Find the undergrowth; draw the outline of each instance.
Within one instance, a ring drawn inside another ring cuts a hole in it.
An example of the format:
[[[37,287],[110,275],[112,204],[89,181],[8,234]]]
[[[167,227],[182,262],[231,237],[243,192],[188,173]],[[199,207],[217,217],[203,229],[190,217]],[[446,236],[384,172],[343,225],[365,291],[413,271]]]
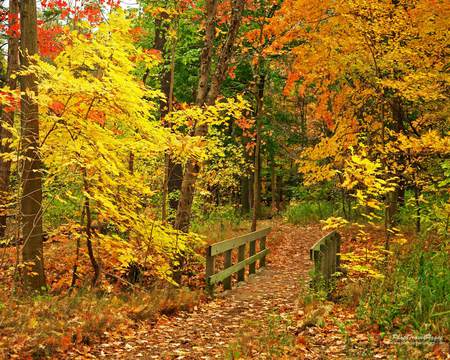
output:
[[[359,308],[360,315],[379,325],[382,329],[387,331],[398,330],[402,332],[412,330],[422,334],[430,333],[444,335],[450,328],[450,270],[449,266],[450,258],[447,247],[442,245],[438,249],[430,250],[417,246],[398,261],[392,271],[385,274],[384,280],[371,282],[363,294]]]
[[[288,222],[295,225],[303,225],[311,223],[316,223],[327,218],[335,215],[339,213],[337,206],[331,202],[322,200],[312,200],[310,201],[302,201],[290,204],[284,212],[284,217],[286,220]]]
[[[169,315],[181,310],[189,311],[200,301],[203,295],[198,291],[194,292],[186,289],[162,288],[147,292],[117,292],[111,293],[82,289],[70,295],[42,295],[31,297],[14,296],[0,300],[0,358],[40,359],[60,357],[65,357],[64,353],[74,347],[83,346],[89,346],[109,336],[114,332],[119,334],[128,332],[129,328],[140,322],[154,323],[158,317],[163,314]]]
[[[198,215],[193,221],[191,225],[191,230],[196,233],[205,236],[208,243],[212,243],[224,240],[238,235],[239,234],[248,232],[250,226],[248,221],[241,215],[237,209],[232,206],[220,206],[222,207],[217,207],[206,213]]]

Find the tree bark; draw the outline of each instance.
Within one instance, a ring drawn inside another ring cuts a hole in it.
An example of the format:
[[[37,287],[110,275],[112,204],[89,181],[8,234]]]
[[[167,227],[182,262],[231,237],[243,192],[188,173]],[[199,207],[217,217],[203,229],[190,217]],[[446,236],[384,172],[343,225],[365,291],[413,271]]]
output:
[[[270,171],[271,179],[270,177],[271,195],[271,207],[272,213],[273,215],[276,211],[277,213],[276,198],[276,166],[274,157],[273,154],[270,160]]]
[[[415,184],[414,191],[415,195],[416,211],[416,233],[419,234],[421,230],[421,218],[420,199],[420,190],[417,184]]]
[[[207,10],[206,33],[204,47],[201,55],[200,72],[196,103],[200,106],[214,104],[219,93],[220,87],[225,77],[228,64],[231,57],[241,22],[245,2],[240,0],[232,0],[232,16],[227,38],[221,50],[217,63],[214,75],[211,80],[211,85],[208,91],[208,82],[211,65],[211,60],[214,46],[215,22],[218,0],[207,0]],[[181,188],[181,192],[175,224],[175,228],[186,232],[189,230],[192,206],[196,182],[200,169],[200,164],[194,160],[189,160],[186,165]],[[194,134],[196,136],[206,136],[208,129],[206,123],[196,127]]]
[[[241,208],[241,212],[243,215],[248,213],[250,211],[249,196],[249,180],[247,176],[242,176],[241,179],[241,191],[240,196]]]
[[[166,48],[167,42],[167,38],[169,27],[169,16],[167,12],[163,11],[155,21],[155,33],[154,48],[161,52],[163,60],[162,65],[162,69],[160,77],[160,81],[161,89],[165,96],[165,99],[161,99],[160,104],[160,113],[162,120],[168,112],[168,102],[170,90],[170,71],[167,60],[168,58],[168,53]]]
[[[167,50],[169,27],[169,16],[167,12],[162,12],[159,18],[155,20],[156,29],[155,34],[154,48],[160,51],[163,56],[164,61],[160,79],[161,89],[165,96],[160,102],[160,115],[162,120],[173,108],[173,96],[174,78],[175,56],[175,44],[172,45],[170,53]],[[176,211],[178,204],[178,199],[169,195],[181,189],[182,177],[182,165],[173,161],[169,154],[165,154],[165,171],[163,184],[162,215],[162,221],[166,223],[168,215],[167,202],[171,210]],[[172,125],[164,121],[166,128]],[[170,65],[168,61],[170,55]]]
[[[24,240],[22,255],[25,264],[24,271],[24,283],[26,288],[32,290],[41,290],[46,284],[45,280],[44,267],[42,213],[42,164],[39,151],[39,122],[38,105],[34,97],[38,92],[37,80],[34,74],[21,75],[20,81],[22,94],[21,101],[21,151],[24,158],[22,162],[22,182],[21,211],[22,235]],[[20,43],[20,63],[25,68],[29,66],[31,61],[30,57],[38,53],[37,33],[37,13],[35,0],[21,0],[20,5],[21,32]]]
[[[263,101],[265,82],[265,75],[258,74],[257,90],[256,103],[256,136],[255,159],[254,179],[253,190],[253,213],[252,220],[251,231],[256,231],[257,224],[257,220],[260,214],[261,186],[260,187],[261,169],[261,158],[260,154],[261,150],[261,140],[262,118],[261,118],[263,107]]]
[[[87,194],[85,195],[84,204],[84,209],[86,216],[86,226],[85,230],[86,234],[86,244],[90,261],[94,271],[94,275],[92,279],[92,285],[94,288],[97,284],[100,277],[100,266],[95,257],[93,249],[92,238],[92,220],[90,204],[90,200]],[[86,169],[83,169],[83,177],[84,191],[89,194],[89,184],[87,178],[87,173]]]
[[[11,161],[0,158],[0,239],[5,236],[8,205],[10,196],[9,185],[11,166]],[[11,90],[16,90],[17,86],[17,78],[10,76],[18,70],[19,66],[19,38],[14,34],[10,34],[8,40],[8,56],[7,61],[6,84]],[[11,151],[9,140],[11,139],[12,135],[6,127],[13,126],[15,112],[3,111],[0,123],[0,154],[5,154]],[[19,12],[19,7],[18,0],[9,0],[9,15],[8,28],[12,28],[18,20]]]
[[[277,175],[276,182],[277,191],[276,189],[277,195],[277,202],[276,204],[278,211],[281,211],[283,207],[283,177],[280,173],[280,175]]]

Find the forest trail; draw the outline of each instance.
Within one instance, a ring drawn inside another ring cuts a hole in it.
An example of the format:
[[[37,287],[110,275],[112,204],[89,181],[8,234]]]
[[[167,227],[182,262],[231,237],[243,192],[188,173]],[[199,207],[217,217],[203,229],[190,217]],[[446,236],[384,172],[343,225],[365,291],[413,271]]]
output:
[[[242,335],[242,330],[246,324],[260,321],[262,326],[267,325],[267,318],[271,313],[288,312],[295,307],[299,292],[301,279],[306,279],[312,264],[309,259],[309,249],[324,233],[319,226],[297,227],[285,224],[277,224],[268,237],[268,245],[272,251],[268,258],[268,268],[241,286],[235,287],[223,295],[219,293],[215,300],[199,306],[191,313],[182,312],[173,317],[162,317],[153,328],[144,323],[134,334],[101,344],[95,352],[95,358],[116,359],[221,359],[226,358],[228,345]]]

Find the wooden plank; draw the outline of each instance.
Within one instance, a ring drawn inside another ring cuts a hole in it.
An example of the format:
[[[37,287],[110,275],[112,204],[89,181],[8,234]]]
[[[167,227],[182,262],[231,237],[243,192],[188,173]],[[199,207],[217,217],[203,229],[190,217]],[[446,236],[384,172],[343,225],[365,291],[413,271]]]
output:
[[[248,242],[256,240],[265,236],[270,232],[271,228],[269,227],[251,233],[227,240],[222,241],[211,245],[211,255],[214,256],[223,253],[227,251],[238,247]]]
[[[333,274],[332,268],[333,264],[333,257],[335,256],[334,247],[334,234],[333,236],[326,239],[327,253],[326,258],[327,256],[327,265],[326,269],[327,273],[327,279],[330,279],[332,274]]]
[[[266,238],[265,236],[260,239],[260,250],[262,250],[266,249]],[[264,256],[260,259],[259,263],[259,267],[262,268],[266,266],[266,257]]]
[[[246,266],[255,262],[263,256],[265,256],[269,253],[269,249],[265,249],[246,259],[245,260],[233,265],[226,269],[211,276],[206,280],[210,284],[214,284],[224,280],[224,279],[228,277],[234,273],[242,269]]]
[[[340,268],[340,261],[341,243],[341,237],[339,233],[337,233],[336,240],[336,247],[337,251],[336,260],[336,267],[337,269]]]
[[[320,271],[324,278],[324,279],[328,280],[327,271],[327,252],[328,250],[326,245],[325,244],[321,244],[320,247],[321,267]]]
[[[238,263],[244,260],[245,260],[245,256],[246,244],[242,244],[238,249]],[[238,282],[245,281],[245,266],[244,268],[238,271],[238,279],[237,277]]]
[[[336,232],[332,239],[332,247],[331,266],[331,272],[333,275],[336,271],[336,263],[337,245],[337,234]]]
[[[214,275],[215,269],[215,256],[211,256],[211,249],[210,245],[207,249],[206,256],[206,288],[207,292],[211,295],[213,295],[214,291],[214,285],[208,282],[209,278]]]
[[[229,250],[225,252],[224,264],[224,268],[226,269],[232,266],[232,250]],[[224,290],[230,290],[231,288],[231,281],[232,283],[231,274],[230,276],[224,279],[223,282]]]
[[[249,257],[252,257],[256,252],[256,240],[249,242]],[[256,265],[255,263],[251,263],[249,266],[249,275],[255,274],[256,272]]]
[[[322,245],[326,245],[326,242],[328,238],[334,237],[337,232],[335,231],[333,231],[329,233],[316,242],[310,249],[310,260],[314,260],[313,254],[314,256],[314,251],[316,250],[320,251],[320,246]]]
[[[321,278],[321,260],[322,262],[321,253],[319,250],[314,250],[313,258],[314,260],[314,272],[313,276],[312,283],[313,288],[317,289]]]

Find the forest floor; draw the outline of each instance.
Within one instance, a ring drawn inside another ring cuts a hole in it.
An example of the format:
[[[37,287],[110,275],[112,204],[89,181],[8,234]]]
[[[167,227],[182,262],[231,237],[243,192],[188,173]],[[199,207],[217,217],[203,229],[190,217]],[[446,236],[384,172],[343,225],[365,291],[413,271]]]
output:
[[[271,253],[268,259],[268,267],[242,285],[225,292],[219,292],[214,300],[197,306],[190,312],[181,312],[172,317],[161,316],[153,326],[143,322],[126,336],[111,334],[107,341],[90,348],[88,353],[79,352],[70,354],[75,358],[132,359],[331,359],[377,359],[398,358],[403,359],[448,358],[448,344],[412,344],[380,333],[379,329],[356,319],[355,307],[325,301],[306,304],[304,299],[308,292],[306,284],[312,264],[309,259],[309,248],[326,233],[317,224],[302,227],[278,223],[273,228],[268,240]]]
[[[91,349],[92,356],[110,359],[129,359],[133,358],[154,359],[220,359],[232,357],[230,344],[239,340],[248,325],[256,322],[264,327],[268,327],[267,317],[271,314],[290,313],[294,311],[301,284],[300,279],[305,279],[311,267],[309,256],[309,248],[325,233],[316,225],[302,228],[284,224],[277,224],[269,236],[268,245],[271,250],[268,260],[268,267],[249,279],[246,283],[224,293],[218,292],[216,299],[207,303],[196,306],[191,313],[182,312],[172,317],[161,317],[152,329],[144,323],[133,333],[126,337],[110,338],[96,349]],[[268,329],[257,328],[262,333]],[[256,355],[260,358],[265,356],[261,353]]]

